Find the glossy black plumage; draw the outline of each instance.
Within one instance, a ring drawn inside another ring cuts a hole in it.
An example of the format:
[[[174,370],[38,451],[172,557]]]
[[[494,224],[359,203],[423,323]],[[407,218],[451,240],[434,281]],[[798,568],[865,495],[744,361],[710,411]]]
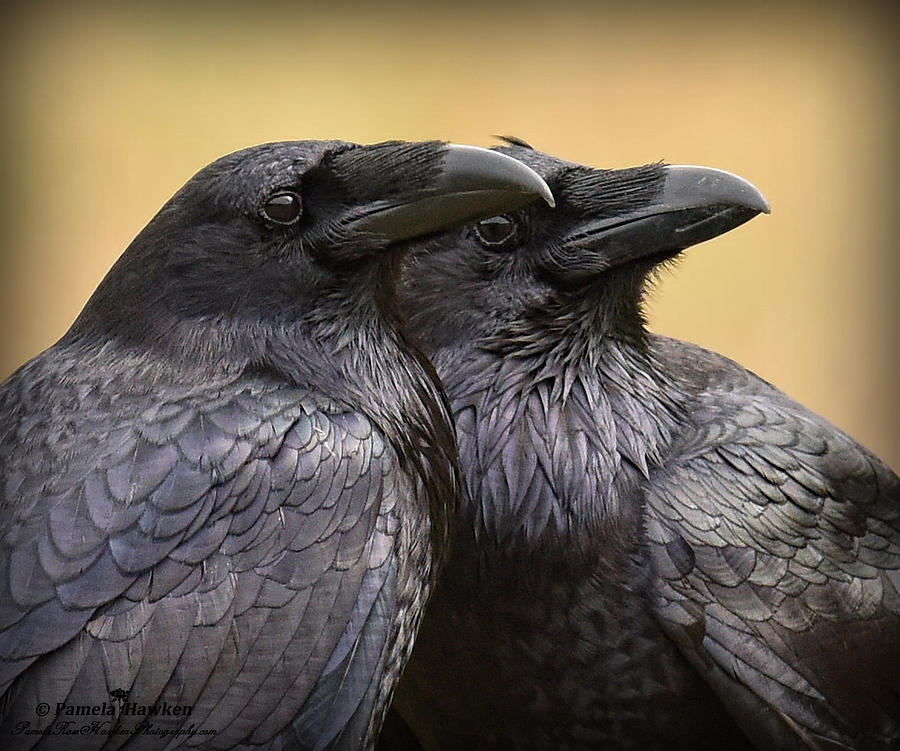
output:
[[[448,522],[458,503],[456,448],[445,400],[431,368],[403,337],[393,305],[398,242],[531,200],[547,188],[530,169],[486,151],[437,143],[373,145],[310,141],[268,144],[226,156],[201,171],[165,205],[120,258],[64,337],[0,385],[0,738],[13,748],[366,748],[372,744],[445,548]],[[189,714],[154,715],[148,733],[137,707],[188,706]],[[60,732],[96,721],[104,725],[70,737]]]
[[[535,205],[427,243],[408,268],[401,303],[448,391],[457,427],[466,498],[450,558],[427,611],[411,661],[398,687],[394,704],[427,748],[555,749],[896,748],[900,740],[900,489],[896,474],[852,439],[740,366],[713,352],[646,332],[640,308],[648,274],[683,248],[737,226],[768,206],[746,181],[716,171],[655,165],[620,171],[593,170],[554,159],[519,144],[501,149],[532,165],[550,184],[558,203],[553,213]]]

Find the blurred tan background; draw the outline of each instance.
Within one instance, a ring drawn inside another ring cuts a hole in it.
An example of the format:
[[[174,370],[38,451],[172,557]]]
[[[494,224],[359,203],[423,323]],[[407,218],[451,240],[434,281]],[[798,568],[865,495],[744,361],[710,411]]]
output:
[[[397,5],[272,4],[169,6],[46,4],[4,14],[2,87],[5,118],[0,314],[0,378],[62,335],[114,259],[167,198],[201,166],[229,151],[269,139],[336,138],[361,141],[437,138],[491,146],[491,134],[513,134],[561,157],[598,166],[619,167],[659,160],[720,166],[749,178],[768,196],[774,212],[689,252],[677,270],[664,274],[649,307],[653,330],[693,341],[729,355],[835,422],[900,469],[898,405],[898,249],[892,235],[897,226],[898,24],[882,6],[821,4],[721,9],[715,4],[510,5],[507,10],[456,4],[443,11]]]

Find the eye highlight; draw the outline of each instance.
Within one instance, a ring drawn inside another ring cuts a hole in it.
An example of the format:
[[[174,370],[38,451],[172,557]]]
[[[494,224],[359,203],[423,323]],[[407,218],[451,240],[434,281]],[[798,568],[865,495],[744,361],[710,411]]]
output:
[[[509,249],[516,240],[518,233],[517,225],[510,217],[499,215],[482,220],[475,225],[474,230],[479,240],[484,246],[494,249]]]
[[[302,214],[302,203],[299,195],[290,191],[281,191],[269,197],[260,209],[260,214],[266,219],[274,223],[284,225],[291,225],[298,221]]]

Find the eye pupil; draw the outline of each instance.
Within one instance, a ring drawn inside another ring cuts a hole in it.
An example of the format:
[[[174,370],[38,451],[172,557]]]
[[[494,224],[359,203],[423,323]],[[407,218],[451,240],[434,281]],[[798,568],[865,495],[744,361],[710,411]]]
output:
[[[483,244],[490,247],[508,246],[516,234],[516,224],[509,218],[505,216],[495,216],[481,221],[476,224],[475,229],[476,233]]]
[[[300,217],[302,210],[300,197],[296,193],[284,192],[272,196],[268,199],[261,209],[262,215],[267,219],[275,223],[289,225],[297,221]]]

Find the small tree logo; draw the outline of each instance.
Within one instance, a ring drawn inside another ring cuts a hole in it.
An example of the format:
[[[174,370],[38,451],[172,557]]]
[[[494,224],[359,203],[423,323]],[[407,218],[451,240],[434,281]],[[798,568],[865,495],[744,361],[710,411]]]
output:
[[[119,703],[120,709],[129,696],[129,692],[123,689],[119,688],[109,692],[110,697],[114,700]]]

